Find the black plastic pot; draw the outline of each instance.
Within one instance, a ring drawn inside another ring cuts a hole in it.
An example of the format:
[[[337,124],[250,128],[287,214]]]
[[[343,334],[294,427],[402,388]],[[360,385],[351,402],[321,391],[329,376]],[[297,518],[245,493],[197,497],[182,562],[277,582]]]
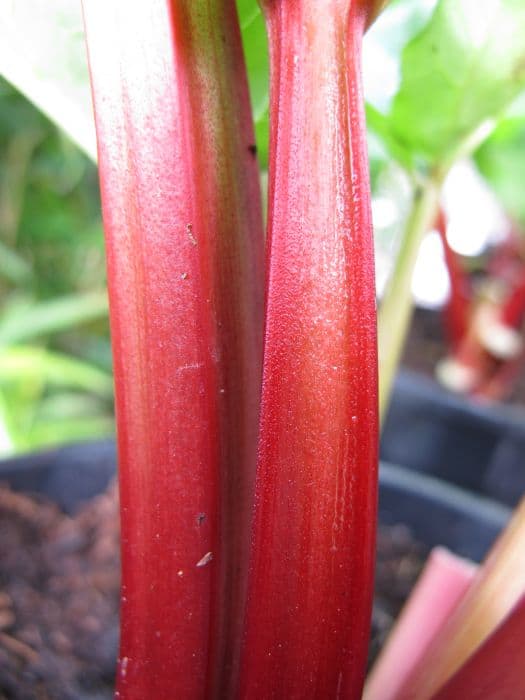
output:
[[[512,506],[516,504],[525,491],[525,410],[507,406],[479,406],[447,392],[430,379],[408,372],[402,372],[397,379],[381,442],[381,457],[384,461],[402,465],[409,469],[430,475]]]
[[[114,440],[105,440],[71,445],[43,452],[35,453],[0,461],[0,481],[8,484],[13,490],[41,494],[52,500],[65,512],[69,514],[75,513],[79,506],[105,490],[116,472],[116,448]]]
[[[505,525],[510,517],[511,509],[500,503],[431,477],[402,468],[382,463],[380,474],[379,521],[383,525],[403,524],[410,528],[415,537],[429,547],[443,545],[458,554],[476,561],[480,561]]]
[[[384,526],[402,524],[409,527],[414,537],[428,547],[440,544],[463,556],[480,561],[510,516],[510,509],[503,505],[424,475],[398,467],[382,464],[380,471],[380,496],[379,519]],[[15,490],[42,494],[55,501],[66,513],[74,513],[85,502],[104,491],[115,474],[115,444],[111,441],[72,446],[0,462],[0,482],[6,482]],[[101,663],[112,671],[117,652],[118,638],[111,631],[109,641],[99,651]],[[92,689],[88,684],[71,697],[99,700],[110,697],[111,691],[99,687],[100,683],[98,678]]]
[[[482,557],[509,517],[511,511],[501,504],[468,492],[430,477],[383,463],[380,472],[380,522],[387,524],[406,524],[418,539],[428,546],[441,544],[461,555],[477,560]],[[54,500],[65,512],[74,513],[81,503],[104,491],[115,472],[116,455],[114,441],[107,441],[70,446],[42,453],[17,458],[0,462],[0,480],[8,483],[14,490],[41,493]]]

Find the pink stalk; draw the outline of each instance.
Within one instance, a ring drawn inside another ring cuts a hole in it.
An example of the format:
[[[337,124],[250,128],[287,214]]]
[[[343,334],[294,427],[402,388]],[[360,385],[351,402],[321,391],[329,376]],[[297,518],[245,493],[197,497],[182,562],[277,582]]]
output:
[[[487,274],[490,279],[497,279],[506,283],[512,282],[516,275],[516,271],[521,269],[523,265],[523,257],[525,253],[525,247],[523,237],[523,231],[516,223],[510,219],[507,221],[508,229],[503,240],[496,246],[487,263]]]
[[[394,700],[402,687],[420,660],[432,640],[441,629],[467,590],[475,575],[476,566],[442,548],[437,548],[432,551],[424,569],[367,680],[364,696],[365,700]]]
[[[150,0],[130,3],[123,0],[83,0],[97,128],[102,197],[107,249],[112,336],[115,371],[122,528],[122,624],[117,697],[163,700],[227,696],[234,679],[244,597],[245,566],[254,470],[260,374],[262,250],[261,212],[250,108],[234,0]]]
[[[435,700],[523,700],[525,696],[525,674],[523,666],[523,657],[525,646],[525,593],[507,617],[495,631],[433,698]]]
[[[360,698],[367,652],[372,592],[376,510],[376,481],[378,433],[375,294],[369,190],[360,67],[361,40],[370,4],[339,0],[267,0],[262,3],[267,20],[271,61],[271,112],[269,258],[262,403],[250,587],[241,671],[241,698]]]

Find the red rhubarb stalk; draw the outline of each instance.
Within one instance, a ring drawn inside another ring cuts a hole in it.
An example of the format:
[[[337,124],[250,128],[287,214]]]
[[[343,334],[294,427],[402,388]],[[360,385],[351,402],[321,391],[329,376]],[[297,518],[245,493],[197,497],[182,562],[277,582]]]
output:
[[[97,128],[100,175],[107,248],[111,325],[115,371],[122,529],[122,624],[117,696],[126,698],[163,700],[227,696],[236,656],[243,601],[244,572],[254,473],[261,356],[262,223],[250,108],[234,0],[149,0],[145,2],[83,0]]]
[[[433,698],[433,700],[501,700],[522,700],[525,696],[525,675],[523,667],[523,651],[525,647],[525,596],[524,594],[509,615],[486,641]]]
[[[271,66],[271,112],[269,256],[262,401],[251,572],[241,672],[241,698],[360,698],[366,659],[370,617],[376,511],[376,480],[378,425],[375,291],[368,175],[360,68],[361,42],[368,6],[346,0],[267,0],[262,3],[268,25]]]

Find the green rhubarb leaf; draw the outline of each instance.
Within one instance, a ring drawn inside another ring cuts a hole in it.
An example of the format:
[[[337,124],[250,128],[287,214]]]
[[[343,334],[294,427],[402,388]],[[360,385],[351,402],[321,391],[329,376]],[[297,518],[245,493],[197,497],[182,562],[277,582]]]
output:
[[[363,47],[363,75],[365,98],[373,107],[386,113],[390,111],[391,101],[399,89],[401,78],[401,54],[404,47],[427,23],[437,4],[437,0],[393,0],[388,5],[387,10],[381,14],[364,36]],[[373,131],[375,125],[370,125]]]
[[[478,150],[475,155],[477,166],[511,217],[525,227],[525,118],[516,116],[502,121],[492,135]]]
[[[415,159],[422,159],[429,165],[450,161],[467,150],[473,134],[481,131],[498,117],[525,85],[525,3],[521,0],[441,0],[428,24],[405,47],[402,57],[402,82],[388,116],[392,138],[399,142],[400,147],[411,152]]]
[[[68,0],[22,0],[0,0],[0,73],[68,134],[93,160],[96,154],[95,139],[80,2]]]

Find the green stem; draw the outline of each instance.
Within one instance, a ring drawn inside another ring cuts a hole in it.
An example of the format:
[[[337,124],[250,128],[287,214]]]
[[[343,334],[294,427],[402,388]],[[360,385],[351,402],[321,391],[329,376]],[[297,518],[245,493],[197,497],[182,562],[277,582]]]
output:
[[[413,273],[418,253],[423,236],[430,228],[438,212],[440,191],[443,178],[434,176],[416,187],[411,211],[407,221],[400,249],[393,272],[381,303],[378,318],[379,371],[379,401],[381,422],[384,419],[388,406],[393,383],[399,363],[411,317],[413,306],[411,288]]]
[[[489,119],[481,123],[471,132],[444,158],[433,167],[428,178],[423,181],[416,180],[412,209],[408,218],[394,270],[382,300],[378,316],[379,386],[379,406],[381,423],[383,423],[389,403],[393,383],[400,360],[413,309],[411,289],[413,273],[420,245],[424,234],[429,230],[437,216],[439,209],[439,199],[442,185],[452,166],[461,159],[469,156],[484,141],[494,128],[494,121]],[[372,112],[368,115],[379,122],[378,116]]]

